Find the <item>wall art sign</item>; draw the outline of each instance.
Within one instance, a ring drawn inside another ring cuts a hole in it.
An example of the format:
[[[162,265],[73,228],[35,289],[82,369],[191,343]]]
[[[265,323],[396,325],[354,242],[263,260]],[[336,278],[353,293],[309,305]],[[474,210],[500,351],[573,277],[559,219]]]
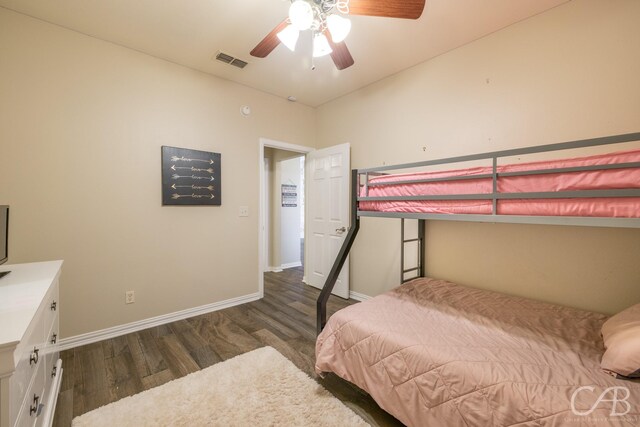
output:
[[[282,203],[282,207],[297,207],[297,185],[285,184],[281,184]]]
[[[221,206],[221,154],[181,148],[162,146],[162,205],[204,205]]]

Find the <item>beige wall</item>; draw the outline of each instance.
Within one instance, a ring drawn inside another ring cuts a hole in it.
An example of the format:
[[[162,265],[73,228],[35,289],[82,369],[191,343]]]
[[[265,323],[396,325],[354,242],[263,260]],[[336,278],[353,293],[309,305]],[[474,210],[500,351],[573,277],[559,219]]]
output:
[[[258,160],[260,136],[313,147],[315,140],[315,110],[264,93],[20,15],[0,8],[0,204],[11,204],[11,263],[55,259],[65,259],[61,290],[61,330],[65,337],[258,292]],[[169,145],[222,153],[222,207],[161,207],[160,146]],[[124,305],[125,290],[136,290],[136,304]],[[245,103],[254,110],[250,118],[242,118],[238,110]],[[250,217],[237,217],[240,205],[249,205]]]
[[[349,141],[352,147],[352,167],[364,167],[429,159],[638,131],[640,127],[640,0],[575,0],[566,4],[395,75],[320,107],[318,111],[318,143],[321,147]],[[640,230],[621,230],[563,227],[429,222],[426,261],[428,274],[462,283],[610,313],[640,301]],[[352,289],[365,294],[374,295],[397,284],[399,275],[398,221],[365,218],[352,255]]]

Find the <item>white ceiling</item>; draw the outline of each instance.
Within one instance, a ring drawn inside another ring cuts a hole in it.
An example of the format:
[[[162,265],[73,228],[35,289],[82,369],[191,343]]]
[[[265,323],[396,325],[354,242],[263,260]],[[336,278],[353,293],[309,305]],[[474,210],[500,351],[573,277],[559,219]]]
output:
[[[337,71],[329,56],[316,59],[316,71],[310,69],[311,36],[302,36],[295,54],[280,44],[266,59],[252,58],[248,52],[287,15],[290,0],[0,0],[1,6],[74,30],[286,98],[291,95],[297,97],[298,101],[311,106],[317,106],[510,25],[570,0],[427,0],[425,10],[419,21],[359,16],[352,16],[352,30],[346,41],[356,65],[342,71]],[[246,60],[250,64],[243,70],[212,60],[218,50]]]

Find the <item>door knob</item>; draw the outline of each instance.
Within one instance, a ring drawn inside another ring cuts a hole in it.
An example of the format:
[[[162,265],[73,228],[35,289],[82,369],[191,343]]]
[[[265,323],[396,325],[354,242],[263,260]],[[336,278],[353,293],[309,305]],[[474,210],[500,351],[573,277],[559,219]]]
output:
[[[341,234],[345,232],[346,231],[346,227],[342,226],[344,227],[338,228],[335,230],[337,234]]]

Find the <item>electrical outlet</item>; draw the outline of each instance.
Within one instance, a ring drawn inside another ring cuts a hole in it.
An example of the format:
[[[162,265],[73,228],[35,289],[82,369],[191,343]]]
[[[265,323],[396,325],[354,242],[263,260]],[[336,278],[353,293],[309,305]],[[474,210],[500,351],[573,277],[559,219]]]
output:
[[[133,290],[129,291],[128,290],[125,294],[125,304],[130,304],[135,302],[135,294]]]
[[[239,216],[242,217],[248,217],[249,215],[249,207],[247,206],[240,206],[239,209]]]

